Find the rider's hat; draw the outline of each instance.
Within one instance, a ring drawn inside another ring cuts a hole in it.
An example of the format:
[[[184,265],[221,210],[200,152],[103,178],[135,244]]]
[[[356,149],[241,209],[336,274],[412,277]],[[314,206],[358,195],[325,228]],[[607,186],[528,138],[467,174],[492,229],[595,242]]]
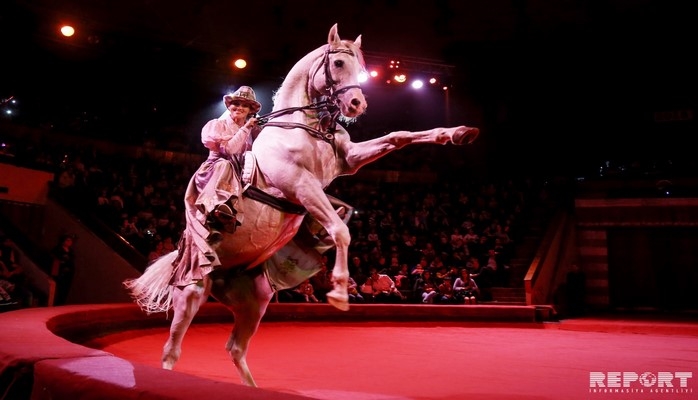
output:
[[[252,113],[257,113],[261,109],[261,105],[256,99],[255,92],[251,87],[247,86],[242,86],[231,94],[226,94],[223,98],[227,109],[234,101],[240,101],[246,104],[250,107]]]

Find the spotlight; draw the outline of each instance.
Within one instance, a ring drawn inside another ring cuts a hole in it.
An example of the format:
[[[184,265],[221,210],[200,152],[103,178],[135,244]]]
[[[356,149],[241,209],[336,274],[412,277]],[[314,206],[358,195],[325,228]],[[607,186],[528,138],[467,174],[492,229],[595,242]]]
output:
[[[423,81],[419,80],[414,80],[411,85],[413,89],[419,89],[423,87],[424,85]]]
[[[406,80],[406,76],[403,74],[398,74],[400,75],[395,75],[393,79],[397,82],[402,83],[404,83]]]
[[[75,34],[75,30],[72,26],[68,25],[65,25],[60,28],[60,32],[66,37],[70,37],[74,35]]]
[[[239,58],[241,59],[236,59],[234,62],[234,66],[239,69],[243,69],[246,67],[247,63],[245,59]]]

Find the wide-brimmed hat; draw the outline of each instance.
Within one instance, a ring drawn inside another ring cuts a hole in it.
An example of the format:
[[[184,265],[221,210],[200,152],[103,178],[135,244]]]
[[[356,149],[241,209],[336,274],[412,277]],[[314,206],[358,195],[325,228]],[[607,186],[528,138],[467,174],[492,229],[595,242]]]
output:
[[[247,86],[242,86],[235,91],[235,92],[231,94],[226,94],[223,98],[227,109],[233,101],[238,101],[242,102],[246,104],[250,107],[252,113],[257,113],[261,109],[261,105],[256,99],[255,92],[251,87]]]

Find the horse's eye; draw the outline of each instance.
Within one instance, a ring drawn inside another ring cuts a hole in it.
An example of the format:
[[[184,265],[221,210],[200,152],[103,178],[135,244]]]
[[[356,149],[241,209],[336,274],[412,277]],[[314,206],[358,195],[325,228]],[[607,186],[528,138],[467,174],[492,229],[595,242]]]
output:
[[[335,67],[340,68],[344,66],[344,62],[341,60],[335,60],[334,63]]]

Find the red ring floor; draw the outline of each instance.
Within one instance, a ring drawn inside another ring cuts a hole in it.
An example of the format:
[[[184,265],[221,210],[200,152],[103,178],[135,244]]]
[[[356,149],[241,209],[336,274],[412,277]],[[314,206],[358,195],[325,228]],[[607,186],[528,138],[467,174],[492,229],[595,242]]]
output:
[[[682,322],[593,319],[588,318],[549,323],[394,323],[263,322],[252,341],[247,361],[259,388],[328,400],[449,399],[496,399],[507,400],[562,399],[673,399],[698,399],[698,323]],[[214,380],[239,383],[238,375],[224,348],[232,324],[205,323],[192,325],[184,340],[182,356],[174,370]],[[103,350],[137,363],[158,367],[162,347],[167,336],[167,327],[124,331],[94,340],[85,345]],[[672,393],[655,393],[635,382],[623,393],[593,392],[590,388],[591,371],[602,372],[672,372],[687,371],[693,374],[683,394],[678,388]]]

